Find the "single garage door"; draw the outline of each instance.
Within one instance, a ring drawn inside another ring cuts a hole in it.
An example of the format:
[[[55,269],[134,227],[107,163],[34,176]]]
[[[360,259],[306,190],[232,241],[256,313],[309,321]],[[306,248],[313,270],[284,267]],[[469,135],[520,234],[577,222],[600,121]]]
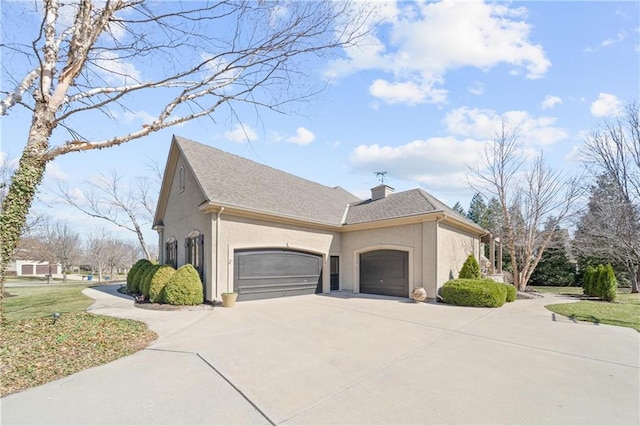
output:
[[[378,250],[360,254],[360,292],[363,293],[384,295],[402,297],[408,297],[409,293],[408,288],[408,252],[395,250]]]
[[[234,254],[234,287],[239,301],[319,293],[322,293],[322,256],[298,251],[279,249],[262,249],[258,250],[236,250]]]

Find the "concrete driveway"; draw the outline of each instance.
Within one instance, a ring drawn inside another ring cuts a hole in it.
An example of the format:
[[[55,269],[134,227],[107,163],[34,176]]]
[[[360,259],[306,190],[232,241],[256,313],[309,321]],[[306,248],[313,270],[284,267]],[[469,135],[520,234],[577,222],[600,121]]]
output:
[[[568,300],[557,297],[517,301],[498,309],[463,308],[437,304],[415,304],[399,299],[342,294],[307,296],[239,303],[233,310],[217,307],[211,311],[166,312],[135,309],[129,299],[113,295],[114,285],[85,291],[97,301],[90,309],[97,313],[139,319],[147,322],[161,337],[147,349],[136,354],[0,400],[2,424],[453,424],[640,424],[640,334],[631,329],[574,322],[545,310],[543,305]]]

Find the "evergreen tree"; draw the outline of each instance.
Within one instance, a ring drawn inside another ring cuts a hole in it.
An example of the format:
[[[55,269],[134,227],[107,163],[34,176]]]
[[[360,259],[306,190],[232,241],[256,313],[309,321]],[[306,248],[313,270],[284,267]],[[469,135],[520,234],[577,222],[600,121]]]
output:
[[[459,278],[464,279],[481,279],[481,271],[478,263],[476,259],[473,254],[470,254],[465,261],[459,273]]]
[[[465,212],[460,202],[456,202],[453,207],[452,209],[457,212],[462,216],[466,216]]]
[[[469,209],[467,213],[467,218],[471,220],[483,228],[487,229],[488,224],[487,217],[487,206],[482,195],[480,193],[476,193],[472,198],[470,204]]]
[[[559,229],[554,235],[553,239],[543,254],[541,259],[533,273],[530,280],[531,285],[535,285],[542,286],[546,285],[555,286],[572,286],[575,282],[575,273],[576,269],[575,264],[571,260],[570,245],[568,231],[564,229]]]

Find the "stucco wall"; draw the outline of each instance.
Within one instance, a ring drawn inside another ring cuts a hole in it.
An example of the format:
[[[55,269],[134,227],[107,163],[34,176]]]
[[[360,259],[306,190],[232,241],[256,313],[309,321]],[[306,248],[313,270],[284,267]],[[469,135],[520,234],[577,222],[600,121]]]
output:
[[[440,222],[438,225],[438,273],[437,284],[438,288],[447,281],[457,277],[462,266],[469,254],[473,254],[478,260],[479,242],[479,238]]]
[[[423,237],[422,224],[411,224],[386,228],[370,229],[358,231],[343,232],[342,238],[341,275],[340,273],[341,289],[349,291],[359,292],[359,254],[366,251],[389,249],[409,251],[409,292],[415,287],[422,285],[423,276],[422,261],[423,257],[422,242]]]
[[[221,217],[220,228],[220,255],[217,263],[219,270],[217,292],[214,285],[213,292],[217,293],[219,299],[221,293],[233,289],[234,250],[252,248],[281,248],[304,251],[324,255],[324,283],[323,287],[325,291],[329,292],[329,281],[330,277],[328,260],[330,254],[339,253],[341,249],[340,244],[340,233],[327,231],[248,218],[227,215],[223,213]]]
[[[422,227],[423,248],[422,255],[422,284],[426,291],[428,299],[432,299],[436,298],[437,284],[437,268],[438,254],[436,249],[437,247],[437,231],[438,227],[435,221],[421,223]]]
[[[205,199],[194,177],[191,173],[189,167],[185,164],[184,159],[180,155],[172,181],[165,212],[163,216],[164,228],[162,232],[162,240],[159,247],[160,259],[163,263],[167,260],[164,258],[165,244],[172,237],[177,240],[177,261],[178,267],[185,264],[185,240],[192,231],[200,231],[204,236],[204,251],[205,263],[204,267],[205,287],[205,299],[211,300],[211,272],[210,263],[206,260],[212,256],[212,245],[211,214],[201,212],[198,207]],[[184,190],[180,192],[178,174],[181,166],[185,169],[185,181]]]

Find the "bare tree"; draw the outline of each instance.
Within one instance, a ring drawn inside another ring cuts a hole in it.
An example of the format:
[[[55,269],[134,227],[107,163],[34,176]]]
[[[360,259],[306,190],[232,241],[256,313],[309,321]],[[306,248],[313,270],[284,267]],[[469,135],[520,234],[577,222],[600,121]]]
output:
[[[629,273],[633,292],[638,292],[640,285],[640,105],[637,101],[627,104],[625,113],[613,119],[607,120],[587,137],[583,151],[585,158],[585,167],[597,182],[591,187],[591,196],[586,213],[581,218],[579,229],[580,245],[583,254],[607,258],[625,265]]]
[[[126,242],[117,238],[103,228],[89,234],[86,239],[85,244],[85,252],[88,262],[92,267],[94,272],[97,272],[98,278],[98,282],[102,283],[107,273],[113,278],[114,272],[121,268],[123,269],[130,266],[128,247]]]
[[[521,291],[525,289],[530,278],[555,232],[573,212],[573,207],[579,196],[578,180],[550,168],[541,153],[532,160],[528,160],[519,147],[519,135],[517,130],[509,129],[507,123],[503,121],[501,127],[487,147],[479,165],[471,172],[478,182],[478,189],[498,199],[502,215],[503,240],[506,244],[511,261],[514,284]]]
[[[27,2],[3,5],[3,13],[15,12],[14,16],[3,18],[3,51],[9,52],[13,60],[2,60],[3,78],[13,87],[1,90],[0,115],[5,115],[17,105],[31,110],[32,120],[18,168],[14,174],[0,214],[0,290],[4,285],[6,267],[18,241],[37,188],[41,183],[46,164],[60,155],[115,146],[149,135],[153,132],[203,117],[213,118],[214,113],[236,114],[237,104],[280,111],[287,103],[309,98],[315,91],[304,74],[306,57],[323,55],[335,49],[353,45],[364,37],[370,26],[371,10],[352,2],[289,1],[150,2],[143,0],[79,0],[70,4],[58,0],[44,0],[33,3],[42,18],[29,43],[14,40],[31,30],[17,15],[25,15]],[[96,120],[96,112],[102,113],[102,118],[113,119],[118,111],[129,111],[128,103],[149,95],[159,100],[153,116],[139,129],[119,134],[117,127],[102,138],[91,138],[82,135],[81,120]],[[129,65],[137,62],[158,64],[144,78]],[[70,137],[58,137],[53,141],[64,140],[60,145],[51,144],[54,130],[66,129]]]
[[[576,226],[575,243],[576,250],[584,257],[594,259],[599,263],[608,262],[625,269],[631,283],[632,292],[637,293],[640,279],[640,211],[632,206],[621,194],[617,189],[617,185],[612,181],[608,175],[603,175],[598,178],[597,183],[590,188],[590,197],[587,207],[580,216]]]
[[[59,191],[63,200],[89,216],[107,221],[135,234],[145,257],[152,260],[143,232],[143,225],[151,223],[154,213],[159,186],[154,179],[143,177],[137,178],[133,185],[128,185],[115,169],[108,175],[101,175],[86,182],[84,191],[79,195],[71,192],[66,186],[59,186]]]
[[[66,221],[57,221],[55,222],[46,224],[42,232],[38,234],[36,238],[31,239],[33,244],[30,248],[30,252],[36,259],[60,264],[63,271],[63,282],[67,282],[67,272],[72,266],[77,265],[81,255],[82,244],[79,234],[75,232],[71,229]]]

